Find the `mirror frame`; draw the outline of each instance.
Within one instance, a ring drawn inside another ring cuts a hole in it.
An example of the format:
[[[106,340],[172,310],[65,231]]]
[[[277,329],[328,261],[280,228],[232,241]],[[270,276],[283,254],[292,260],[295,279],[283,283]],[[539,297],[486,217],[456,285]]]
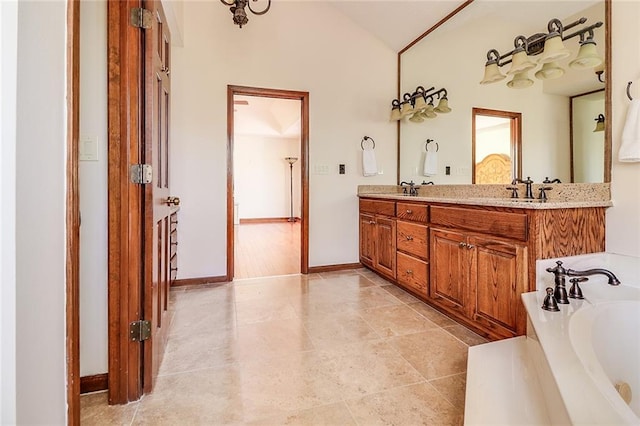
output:
[[[611,20],[612,0],[603,0],[605,5],[605,70],[604,74],[605,78],[605,117],[612,117],[612,95],[611,91],[612,85],[610,80],[612,55],[611,48],[612,42]],[[398,52],[397,59],[397,99],[401,99],[401,77],[402,69],[401,65],[402,54],[404,53],[431,33],[454,17],[465,8],[474,2],[474,0],[467,0],[442,19]],[[612,120],[608,119],[605,122],[604,167],[604,174],[603,183],[611,183],[612,151]],[[397,185],[401,182],[400,171],[401,127],[401,121],[397,121]]]

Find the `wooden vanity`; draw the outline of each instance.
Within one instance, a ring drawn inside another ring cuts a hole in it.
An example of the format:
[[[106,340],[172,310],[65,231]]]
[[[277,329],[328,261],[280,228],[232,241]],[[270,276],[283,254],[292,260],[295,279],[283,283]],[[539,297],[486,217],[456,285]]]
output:
[[[501,339],[525,334],[526,316],[520,295],[535,289],[535,260],[551,258],[605,251],[605,215],[606,205],[595,203],[591,206],[570,207],[571,203],[535,203],[481,200],[444,200],[376,194],[359,196],[360,262],[442,312],[491,339]]]

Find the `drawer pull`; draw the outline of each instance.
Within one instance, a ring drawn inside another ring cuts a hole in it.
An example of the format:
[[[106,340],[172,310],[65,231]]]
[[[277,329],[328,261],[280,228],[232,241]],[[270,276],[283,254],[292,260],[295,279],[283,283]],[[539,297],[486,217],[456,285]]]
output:
[[[413,271],[409,269],[409,270],[406,271],[406,274],[409,275],[413,275]]]
[[[176,271],[179,269],[176,267],[170,267],[170,271]]]
[[[467,246],[466,243],[462,242],[460,242],[459,245],[460,248],[466,247]]]
[[[172,242],[169,244],[173,245],[176,245],[177,247],[178,243],[177,241],[176,242]]]
[[[406,238],[407,241],[413,241],[413,237],[409,235],[407,235]]]
[[[377,222],[373,221],[369,221],[369,224],[374,224]]]
[[[471,244],[467,244],[466,247],[467,249],[471,249],[475,248],[475,246]]]
[[[408,209],[406,210],[406,214],[411,214],[414,212],[412,210]]]

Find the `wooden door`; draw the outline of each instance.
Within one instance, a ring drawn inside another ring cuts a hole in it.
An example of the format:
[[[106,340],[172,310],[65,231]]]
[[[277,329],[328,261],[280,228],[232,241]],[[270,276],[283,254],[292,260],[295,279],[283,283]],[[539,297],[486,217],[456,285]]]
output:
[[[466,305],[468,289],[467,278],[469,274],[470,263],[468,253],[466,249],[466,237],[460,233],[432,228],[430,236],[431,245],[429,297],[443,307],[466,316]]]
[[[375,248],[374,267],[377,271],[394,279],[396,278],[396,223],[395,219],[376,216],[375,235]]]
[[[144,342],[143,365],[143,388],[145,393],[150,392],[154,384],[166,345],[168,330],[166,318],[170,278],[169,264],[170,248],[170,218],[171,210],[167,202],[169,195],[169,127],[170,82],[169,75],[170,49],[170,35],[160,0],[145,0],[145,8],[152,12],[153,22],[152,27],[144,32],[144,54],[145,102],[144,107],[145,163],[153,165],[153,180],[151,184],[146,185],[145,202],[145,285],[143,294],[144,300],[144,318],[151,321],[151,339]]]
[[[360,260],[362,264],[373,267],[375,252],[374,232],[375,230],[375,218],[373,215],[365,214],[360,214],[359,218],[360,244]]]
[[[523,292],[526,273],[526,247],[513,243],[500,242],[478,237],[470,237],[469,242],[471,250],[475,251],[476,263],[475,268],[471,270],[470,283],[471,294],[470,307],[473,320],[492,330],[494,334],[506,337],[511,337],[524,332],[524,330],[518,330],[518,313],[522,304],[519,295]]]

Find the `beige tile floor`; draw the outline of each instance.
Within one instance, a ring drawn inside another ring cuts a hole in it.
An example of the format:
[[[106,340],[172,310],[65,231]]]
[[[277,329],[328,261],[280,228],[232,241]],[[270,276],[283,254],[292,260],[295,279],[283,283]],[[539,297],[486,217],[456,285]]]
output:
[[[217,425],[222,424],[283,425],[454,425],[463,423],[467,352],[469,346],[487,341],[444,316],[368,270],[360,269],[351,271],[242,280],[223,285],[172,289],[170,337],[154,391],[137,402],[122,406],[107,406],[105,392],[81,396],[81,424]]]

